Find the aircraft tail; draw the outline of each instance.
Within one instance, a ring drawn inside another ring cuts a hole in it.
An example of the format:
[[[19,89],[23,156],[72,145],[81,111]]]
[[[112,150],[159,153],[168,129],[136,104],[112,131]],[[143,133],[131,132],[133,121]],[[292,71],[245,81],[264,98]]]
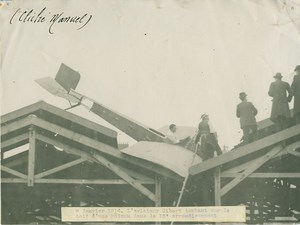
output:
[[[76,71],[66,65],[62,63],[56,75],[55,79],[68,93],[71,89],[75,90],[80,80],[80,76],[79,72]]]

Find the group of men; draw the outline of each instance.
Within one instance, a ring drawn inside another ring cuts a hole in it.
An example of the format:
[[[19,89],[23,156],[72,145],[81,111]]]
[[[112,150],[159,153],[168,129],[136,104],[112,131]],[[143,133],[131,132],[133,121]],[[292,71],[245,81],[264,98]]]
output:
[[[277,72],[274,77],[275,81],[271,83],[268,94],[272,97],[272,109],[270,118],[274,123],[277,131],[285,129],[288,127],[291,116],[289,106],[289,104],[294,96],[294,102],[293,117],[296,124],[300,124],[300,64],[295,69],[295,75],[291,87],[288,82],[282,81],[282,74]],[[201,121],[198,126],[198,131],[194,139],[194,142],[199,150],[198,154],[204,160],[214,157],[215,151],[219,156],[222,152],[217,140],[217,134],[209,123],[209,117],[206,113],[201,116]],[[252,103],[247,100],[247,96],[245,92],[241,92],[239,96],[241,103],[237,104],[236,115],[240,120],[240,126],[243,131],[242,144],[250,143],[256,139],[257,125],[255,116],[257,115],[258,111]],[[176,124],[171,124],[166,135],[166,139],[168,143],[184,145],[190,142],[190,138],[186,138],[178,141],[175,136],[176,128]]]
[[[300,64],[294,69],[295,73],[291,87],[288,82],[282,81],[282,74],[277,72],[274,77],[275,81],[271,83],[268,93],[272,100],[271,121],[274,122],[277,132],[282,130],[288,128],[290,119],[292,118],[291,113],[289,108],[289,104],[294,96],[294,101],[293,116],[294,122],[292,123],[299,124],[300,122]],[[245,92],[240,93],[240,98],[242,102],[237,106],[237,110],[236,114],[239,119],[240,117],[240,124],[243,131],[243,144],[249,143],[256,139],[255,134],[256,136],[257,126],[255,117],[257,114],[257,110],[252,103],[247,101],[247,96]]]

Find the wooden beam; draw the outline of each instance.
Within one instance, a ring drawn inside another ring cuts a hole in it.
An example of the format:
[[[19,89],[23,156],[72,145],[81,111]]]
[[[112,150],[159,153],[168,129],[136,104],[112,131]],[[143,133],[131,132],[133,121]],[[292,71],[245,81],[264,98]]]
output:
[[[1,116],[1,125],[2,125],[11,121],[12,120],[16,120],[18,118],[23,117],[32,113],[40,109],[43,105],[43,104],[47,104],[45,102],[41,101],[38,102],[33,104],[19,109]]]
[[[156,176],[155,177],[155,194],[156,198],[155,205],[156,207],[160,207],[161,205],[161,181],[160,177]]]
[[[151,182],[153,184],[155,184],[155,179],[149,177],[143,174],[139,173],[136,171],[126,168],[122,166],[118,165],[121,170],[122,170],[132,177],[139,180],[143,180]]]
[[[33,121],[33,124],[44,129],[67,138],[85,145],[89,147],[94,148],[98,150],[103,153],[111,155],[116,157],[120,156],[120,152],[119,150],[115,148],[98,141],[95,140],[86,136],[75,132],[70,130],[51,123],[49,122],[36,117]]]
[[[261,172],[263,173],[253,173],[248,176],[248,178],[300,178],[300,173],[265,173]],[[242,174],[240,173],[229,173],[225,172],[221,174],[221,177],[226,178],[235,178],[240,176]]]
[[[36,178],[35,183],[42,183],[61,184],[88,184],[107,185],[129,185],[127,184],[129,183],[122,179],[37,179]],[[152,182],[144,181],[139,180],[138,182],[145,184],[153,184]]]
[[[217,157],[210,159],[193,166],[188,170],[191,175],[195,175],[208,170],[229,162],[242,157],[262,150],[268,147],[281,142],[282,141],[295,136],[300,135],[300,124],[295,126],[294,126],[261,139],[233,150]]]
[[[28,186],[32,186],[34,185],[34,181],[35,165],[36,146],[36,142],[35,135],[36,135],[35,130],[33,126],[32,125],[29,129],[29,144],[28,161],[28,180],[27,184]]]
[[[38,133],[37,132],[36,137],[37,139],[44,142],[58,147],[63,149],[63,151],[69,154],[75,155],[86,159],[87,160],[97,163],[100,163],[92,157],[91,156],[91,155],[85,152],[70,146],[57,141],[51,138],[46,137]],[[150,180],[153,184],[155,183],[154,179],[151,178],[135,171],[131,170],[121,166],[119,166],[123,171],[127,173],[131,176],[137,179],[142,180],[148,180],[150,183]]]
[[[36,177],[33,178],[37,179],[53,174],[60,171],[71,167],[77,165],[86,161],[88,160],[85,158],[80,158],[78,159],[77,159],[73,161],[69,162],[59,166],[46,171],[40,173],[34,176]]]
[[[29,137],[29,136],[28,132],[25,133],[20,135],[12,138],[5,141],[2,141],[1,144],[1,149],[3,149],[7,147],[23,141],[28,139]]]
[[[42,108],[44,108],[43,109],[52,113],[58,116],[67,120],[75,121],[79,124],[100,133],[108,136],[114,138],[117,136],[117,132],[113,130],[94,122],[88,120],[84,118],[68,112],[66,111],[49,104],[45,103],[44,104]]]
[[[3,165],[10,168],[26,163],[28,158],[28,155],[24,155],[18,158],[12,159],[8,158],[6,158],[10,160],[7,162],[5,162],[6,159],[3,160]],[[14,157],[13,155],[12,157]]]
[[[233,167],[222,172],[222,174],[225,173],[238,173],[244,171],[249,166],[254,163],[256,159],[249,161],[239,165]],[[276,155],[276,157],[280,157],[284,155],[289,154],[289,152],[295,152],[294,149],[296,149],[299,145],[300,147],[300,141],[296,142],[291,145],[290,144],[290,149],[288,148],[286,148],[282,151]]]
[[[233,167],[222,172],[222,174],[225,173],[238,173],[243,171],[249,167],[251,165],[257,160],[257,159],[257,158],[250,161],[244,163]]]
[[[136,158],[131,157],[121,153],[119,150],[114,149],[114,151],[109,151],[106,153],[118,159],[124,160],[135,165],[154,172],[161,175],[178,181],[182,181],[182,178],[178,175],[171,173],[166,169],[162,167],[157,166],[153,166],[152,164],[138,160],[136,160]],[[36,137],[36,138],[43,142],[51,144],[66,150],[68,150],[68,152],[72,154],[72,153],[82,157],[89,157],[91,156],[87,153],[83,151],[67,145],[55,140],[55,137],[50,138],[38,133],[37,132]],[[92,142],[87,144],[89,147],[98,149],[96,148],[98,147],[94,145],[95,140],[92,140]]]
[[[31,115],[30,115],[26,117],[16,121],[14,121],[10,123],[6,124],[1,127],[1,135],[4,135],[14,131],[21,128],[26,127],[32,124],[32,120],[37,116]]]
[[[46,143],[62,148],[65,152],[79,156],[84,158],[87,160],[94,162],[99,163],[99,160],[94,157],[91,157],[91,155],[87,153],[80,150],[57,141],[50,138],[48,138],[38,133],[37,132],[36,137],[37,139]],[[142,180],[143,183],[152,184],[156,183],[154,181],[154,180],[146,176],[134,171],[134,172],[128,169],[125,169],[125,173],[129,172],[129,175],[132,175],[133,172],[133,176],[138,178],[138,180]],[[124,167],[118,166],[117,166],[121,171],[123,168]],[[100,157],[102,157],[100,155],[96,154],[97,155]],[[129,176],[130,178],[134,180],[134,179]]]
[[[8,173],[18,177],[20,178],[27,179],[27,176],[24,174],[20,172],[7,167],[3,165],[1,165],[1,170]]]
[[[275,147],[265,155],[259,158],[242,173],[237,177],[235,178],[221,189],[221,196],[223,196],[227,193],[238,184],[246,178],[252,173],[256,170],[271,158],[280,152],[284,148],[281,146],[277,146]]]
[[[288,154],[294,155],[292,156],[300,157],[300,152],[294,151],[295,150],[290,150],[289,149]]]
[[[75,179],[37,179],[36,178],[35,183],[39,183],[58,184],[87,184],[106,185],[127,185],[129,184],[125,181],[121,179]],[[1,181],[1,183],[27,183],[27,179],[15,178],[2,178]],[[154,184],[151,182],[147,181],[139,180],[140,183],[145,184]]]
[[[221,180],[220,171],[220,167],[218,167],[215,169],[214,176],[214,188],[215,192],[214,190],[215,198],[215,206],[221,206]]]
[[[1,178],[1,183],[27,183],[27,179],[15,178]]]
[[[62,143],[50,138],[44,136],[38,133],[36,133],[36,138],[39,140],[44,142],[58,147],[63,149],[66,153],[75,155],[86,159],[92,162],[99,163],[97,160],[90,156],[90,154],[75,148]],[[151,182],[154,184],[155,183],[154,179],[150,178],[149,177],[145,175],[129,169],[119,166],[119,167],[131,176],[140,180],[143,180]]]
[[[94,158],[106,167],[112,171],[126,181],[133,187],[139,191],[155,203],[156,199],[155,195],[140,183],[132,178],[127,174],[121,170],[118,166],[112,163],[103,157],[95,154],[96,155],[93,155]]]

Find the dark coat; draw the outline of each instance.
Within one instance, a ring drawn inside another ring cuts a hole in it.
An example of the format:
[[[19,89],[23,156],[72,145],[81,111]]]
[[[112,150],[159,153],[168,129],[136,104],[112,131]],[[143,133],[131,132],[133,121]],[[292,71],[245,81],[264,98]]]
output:
[[[297,74],[296,76],[295,74],[291,87],[293,91],[294,97],[294,114],[296,114],[300,113],[300,74]]]
[[[255,116],[256,116],[258,111],[257,110],[251,102],[244,101],[237,105],[236,115],[239,119],[240,117],[240,124],[241,128],[248,126],[256,125],[256,121]]]
[[[198,126],[198,132],[195,139],[195,143],[198,143],[200,139],[200,150],[199,154],[202,159],[202,160],[206,160],[210,158],[214,157],[214,152],[216,151],[218,155],[222,155],[222,151],[214,134],[212,133],[211,132],[210,127],[208,123],[208,121],[201,121]]]
[[[274,121],[279,117],[277,116],[282,116],[288,118],[290,117],[290,114],[288,102],[290,102],[293,96],[291,87],[288,83],[280,80],[276,80],[276,81],[271,83],[268,94],[269,94],[269,96],[273,97],[272,109],[271,114],[271,120]]]

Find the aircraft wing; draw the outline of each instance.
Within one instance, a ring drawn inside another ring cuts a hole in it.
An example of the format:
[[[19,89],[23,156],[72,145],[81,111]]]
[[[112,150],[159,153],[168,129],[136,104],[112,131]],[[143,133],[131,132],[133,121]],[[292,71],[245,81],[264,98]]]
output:
[[[184,177],[188,175],[189,169],[192,165],[199,164],[203,160],[197,155],[196,155],[193,162],[194,152],[191,151],[179,146],[165,143],[153,142],[142,141],[120,151],[123,153],[129,155],[155,163],[160,165],[171,170],[181,176]]]

